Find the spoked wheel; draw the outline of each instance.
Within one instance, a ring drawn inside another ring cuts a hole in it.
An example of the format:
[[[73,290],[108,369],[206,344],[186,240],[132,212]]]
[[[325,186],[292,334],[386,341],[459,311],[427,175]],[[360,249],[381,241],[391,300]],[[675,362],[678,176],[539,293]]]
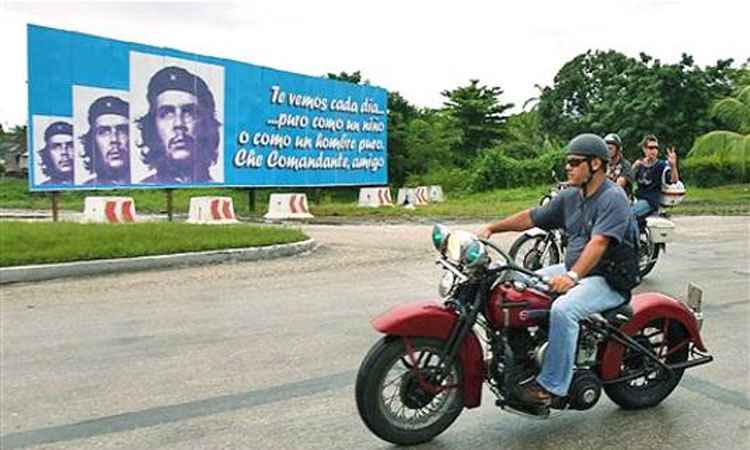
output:
[[[625,409],[637,409],[655,406],[665,399],[676,387],[680,381],[684,370],[674,370],[671,375],[661,368],[654,362],[638,351],[626,348],[623,354],[621,365],[621,375],[625,376],[629,374],[644,373],[640,377],[614,384],[605,385],[604,389],[608,396],[616,403]],[[687,361],[689,352],[689,338],[685,329],[681,323],[668,319],[659,319],[649,323],[632,337],[640,344],[649,350],[667,365]]]
[[[456,360],[452,365],[447,378],[438,384],[435,379],[441,365],[440,352],[444,344],[441,340],[426,338],[408,338],[409,347],[402,338],[384,337],[370,350],[359,369],[356,385],[356,401],[360,416],[370,430],[379,437],[389,442],[400,445],[414,445],[431,440],[454,422],[463,409],[462,369]]]
[[[652,241],[648,228],[644,227],[641,231],[639,237],[639,270],[641,278],[643,278],[651,272],[657,261],[660,249],[660,247]]]
[[[523,267],[528,270],[534,271],[560,263],[560,258],[559,251],[556,244],[552,240],[548,240],[546,235],[530,236],[524,234],[517,239],[510,248],[509,255],[515,263]]]

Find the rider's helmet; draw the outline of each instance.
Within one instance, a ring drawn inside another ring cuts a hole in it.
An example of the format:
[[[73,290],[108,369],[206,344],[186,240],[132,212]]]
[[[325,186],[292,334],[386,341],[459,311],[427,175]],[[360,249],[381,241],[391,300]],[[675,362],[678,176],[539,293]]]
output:
[[[606,162],[610,159],[607,145],[603,139],[597,135],[589,133],[584,133],[573,138],[569,143],[567,147],[567,155],[578,155],[592,157],[596,157]]]
[[[622,149],[622,142],[620,138],[617,134],[613,133],[609,133],[604,137],[604,141],[608,144],[612,144],[617,145],[618,149]]]

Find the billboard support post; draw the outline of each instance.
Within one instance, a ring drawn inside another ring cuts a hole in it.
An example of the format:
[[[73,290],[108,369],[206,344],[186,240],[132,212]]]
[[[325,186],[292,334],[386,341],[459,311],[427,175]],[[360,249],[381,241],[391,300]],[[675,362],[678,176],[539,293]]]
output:
[[[171,189],[166,189],[166,207],[167,211],[168,221],[171,222],[173,221],[173,194],[172,196],[173,190]]]
[[[50,194],[52,194],[52,212],[53,222],[57,222],[58,221],[59,213],[59,191],[54,191]]]

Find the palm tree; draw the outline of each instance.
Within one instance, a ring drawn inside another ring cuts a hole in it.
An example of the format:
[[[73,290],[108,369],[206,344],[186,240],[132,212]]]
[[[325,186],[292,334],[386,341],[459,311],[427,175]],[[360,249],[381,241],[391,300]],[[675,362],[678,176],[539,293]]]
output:
[[[714,158],[720,162],[732,164],[736,164],[740,174],[746,174],[750,164],[750,69],[747,74],[743,77],[733,96],[722,99],[716,102],[711,109],[711,115],[726,125],[727,129],[710,132],[697,138],[687,157],[692,158]]]

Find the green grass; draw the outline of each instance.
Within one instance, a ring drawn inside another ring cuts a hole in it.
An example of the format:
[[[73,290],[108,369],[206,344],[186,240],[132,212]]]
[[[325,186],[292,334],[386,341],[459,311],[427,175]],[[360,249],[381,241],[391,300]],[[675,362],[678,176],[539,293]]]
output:
[[[249,225],[192,225],[181,223],[147,223],[123,225],[4,221],[0,225],[0,267],[30,264],[38,264],[167,254],[233,248],[243,248],[304,241],[308,237],[298,229]]]
[[[287,189],[256,189],[256,209],[250,214],[248,210],[248,189],[179,189],[173,191],[173,209],[175,213],[187,213],[190,197],[215,195],[232,197],[237,214],[243,216],[260,216],[266,213],[270,192],[307,192],[311,213],[317,217],[347,217],[372,219],[447,218],[494,218],[508,215],[528,207],[536,206],[541,195],[549,190],[549,186],[537,186],[461,195],[448,193],[446,202],[432,204],[412,210],[399,207],[387,208],[361,208],[357,206],[358,188]],[[700,188],[688,186],[688,193],[682,204],[670,211],[677,215],[750,215],[750,184],[740,184],[711,188]],[[84,198],[88,195],[121,195],[134,197],[137,213],[162,213],[166,211],[165,190],[121,190],[115,191],[64,192],[60,194],[60,204],[62,209],[82,212]],[[39,209],[51,209],[50,194],[40,193],[31,194],[25,181],[14,179],[0,179],[0,208]],[[398,190],[393,189],[392,194],[395,199]]]

